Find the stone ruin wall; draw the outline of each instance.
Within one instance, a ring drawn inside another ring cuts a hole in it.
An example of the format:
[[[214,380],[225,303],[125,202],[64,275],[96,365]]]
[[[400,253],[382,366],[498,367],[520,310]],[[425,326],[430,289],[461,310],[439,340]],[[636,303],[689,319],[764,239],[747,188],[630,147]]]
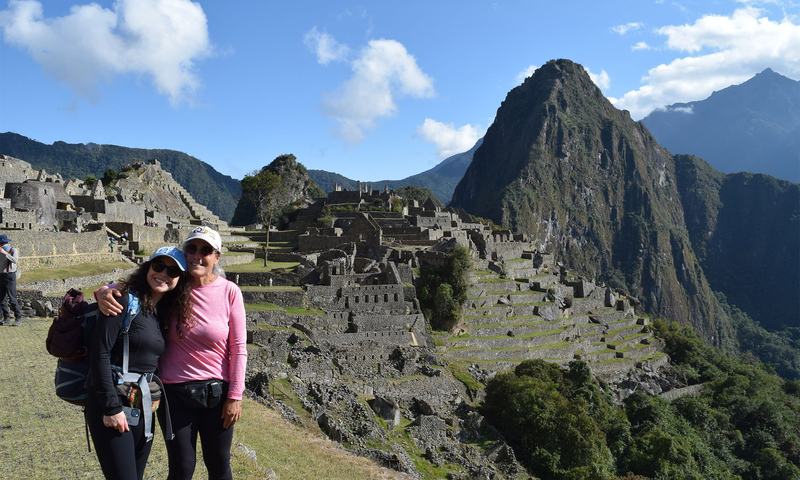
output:
[[[425,322],[425,317],[420,313],[415,314],[399,315],[375,314],[368,314],[364,315],[352,314],[352,323],[356,332],[385,332],[401,330],[408,331],[407,326],[424,330]]]
[[[23,211],[11,209],[10,204],[6,207],[0,208],[0,224],[3,230],[34,230],[37,226],[36,213],[32,211]]]
[[[299,236],[298,240],[299,244],[299,249],[301,252],[320,251],[332,249],[337,247],[340,245],[353,242],[357,243],[361,241],[360,235],[343,235],[339,236],[319,235],[312,235],[304,234]]]
[[[52,232],[29,230],[20,230],[6,233],[10,238],[12,246],[19,248],[20,262],[20,270],[43,268],[49,268],[70,266],[85,263],[110,262],[119,260],[118,253],[110,253],[108,235],[103,231],[86,232],[78,234],[66,232]]]
[[[375,311],[404,311],[407,307],[403,286],[399,284],[392,284],[390,285],[368,285],[348,287],[342,288],[341,295],[337,300],[337,310],[347,310],[355,313],[359,313]]]
[[[6,155],[0,154],[0,190],[4,195],[5,191],[5,185],[8,183],[21,183],[28,179],[37,178],[38,172],[32,168],[31,164],[22,160],[11,157]]]

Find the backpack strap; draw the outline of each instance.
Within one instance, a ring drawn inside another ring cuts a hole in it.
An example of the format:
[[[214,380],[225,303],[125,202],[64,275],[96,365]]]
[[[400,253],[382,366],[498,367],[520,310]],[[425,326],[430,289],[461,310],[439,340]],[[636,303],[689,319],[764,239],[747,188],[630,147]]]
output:
[[[148,382],[152,379],[153,374],[141,374],[128,371],[129,355],[129,337],[128,332],[133,320],[139,312],[140,304],[137,296],[130,292],[128,294],[128,308],[123,323],[121,334],[123,337],[123,361],[121,379],[124,382],[129,382],[136,383],[140,389],[142,401],[142,414],[145,424],[145,433],[146,441],[150,441],[153,439],[152,418],[152,401]]]
[[[129,352],[129,341],[128,332],[132,323],[133,319],[139,312],[140,305],[138,297],[129,291],[128,296],[128,306],[125,317],[123,321],[122,329],[120,333],[123,337],[123,358],[122,371],[123,375],[128,374]]]

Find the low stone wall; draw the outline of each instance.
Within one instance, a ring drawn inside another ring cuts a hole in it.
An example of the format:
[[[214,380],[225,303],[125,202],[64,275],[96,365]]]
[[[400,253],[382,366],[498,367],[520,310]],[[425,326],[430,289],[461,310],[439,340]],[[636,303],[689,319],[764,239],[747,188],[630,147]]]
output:
[[[509,311],[509,306],[503,305],[493,305],[495,306],[484,307],[478,308],[474,310],[471,310],[464,312],[464,316],[470,320],[471,320],[477,317],[505,317],[507,312]]]
[[[82,277],[75,277],[63,279],[54,279],[50,280],[25,283],[18,283],[18,296],[20,296],[26,291],[35,291],[63,295],[71,288],[81,289],[85,287],[90,287],[96,285],[112,283],[126,279],[137,267],[132,267],[128,269],[114,269],[114,271],[107,273]],[[91,297],[90,292],[84,292],[87,296]]]
[[[357,332],[381,332],[395,330],[405,330],[405,325],[414,325],[420,330],[425,324],[425,320],[422,314],[402,315],[376,314],[360,314],[352,316],[352,322]]]
[[[408,346],[412,343],[412,338],[409,332],[405,330],[388,330],[379,332],[373,331],[361,333],[351,333],[337,334],[322,336],[319,339],[339,346],[367,344],[370,346],[373,344],[383,346],[395,346],[397,345]],[[373,351],[370,356],[375,356]],[[385,357],[388,358],[388,353]]]
[[[238,253],[235,255],[223,254],[220,258],[219,264],[223,269],[227,266],[236,265],[247,264],[252,262],[256,257],[252,254],[242,253]]]
[[[302,255],[298,253],[277,252],[271,250],[268,254],[268,261],[283,262],[298,262],[302,263],[304,259]],[[258,251],[255,253],[258,258],[263,258],[263,252]]]
[[[24,231],[20,231],[9,234],[13,246],[19,249],[21,257],[36,256],[46,256],[87,253],[95,253],[108,251],[108,235],[102,231],[86,232],[77,234],[68,232]]]
[[[487,350],[515,348],[527,348],[550,345],[558,343],[575,334],[573,325],[561,325],[550,330],[558,330],[550,333],[532,337],[525,337],[523,338],[506,336],[505,338],[467,337],[458,339],[454,346],[463,347],[477,347]]]
[[[304,331],[322,335],[331,334],[337,334],[345,332],[348,327],[348,315],[343,313],[332,313],[316,315],[312,314],[306,315],[293,315],[281,310],[275,310],[271,311],[251,311],[247,312],[247,319],[257,324],[261,323],[276,327],[299,327]]]
[[[36,214],[32,211],[25,211],[15,210],[11,208],[9,203],[8,207],[0,208],[0,224],[7,234],[9,234],[8,230],[31,230],[40,228],[36,220]]]
[[[567,325],[571,325],[576,322],[572,319],[560,319],[554,322],[545,322],[540,317],[538,323],[535,319],[531,319],[532,324],[524,325],[515,325],[511,322],[501,325],[489,327],[476,328],[474,327],[470,328],[470,334],[476,337],[497,336],[501,336],[505,335],[512,337],[538,333],[562,327]]]
[[[380,379],[376,379],[373,384],[373,390],[375,395],[380,395],[384,397],[392,397],[400,400],[411,401],[415,398],[423,398],[428,402],[437,405],[445,405],[454,401],[457,396],[458,389],[454,387],[453,382],[449,376],[437,376],[411,379],[400,382]]]
[[[18,231],[8,233],[13,246],[19,250],[19,264],[22,271],[33,269],[71,266],[83,263],[93,263],[119,260],[118,253],[110,253],[108,235],[102,231],[78,233],[34,231]]]
[[[270,285],[270,278],[273,286],[292,286],[299,285],[299,278],[297,273],[289,272],[284,273],[266,272],[241,272],[237,273],[230,273],[227,278],[241,286],[266,286]]]
[[[113,224],[115,233],[120,234],[123,232],[117,230],[129,230],[129,241],[134,250],[138,252],[152,253],[159,248],[166,245],[179,246],[189,233],[187,228],[181,229],[175,228],[153,227],[142,225],[127,224],[128,227],[123,228],[121,224]]]
[[[513,361],[518,362],[528,359],[539,359],[551,361],[555,359],[572,359],[575,352],[581,350],[587,346],[586,342],[571,342],[563,345],[545,346],[538,348],[531,349],[526,347],[495,350],[484,350],[479,348],[473,349],[450,351],[456,356],[471,359],[477,363],[482,360],[503,361]]]
[[[305,291],[300,290],[282,291],[271,290],[269,291],[242,291],[245,304],[266,303],[270,303],[285,307],[299,307],[307,309],[311,307]]]

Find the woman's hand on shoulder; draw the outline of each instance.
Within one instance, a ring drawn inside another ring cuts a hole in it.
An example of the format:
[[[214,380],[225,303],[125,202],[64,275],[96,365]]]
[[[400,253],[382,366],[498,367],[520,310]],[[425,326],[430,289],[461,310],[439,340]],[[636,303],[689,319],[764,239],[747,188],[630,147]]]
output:
[[[241,413],[241,400],[236,400],[228,398],[223,405],[221,418],[223,419],[223,428],[227,429],[235,424],[240,419]]]
[[[112,416],[106,415],[103,416],[103,422],[106,427],[113,428],[119,432],[122,433],[130,430],[124,411],[123,413],[122,411]]]
[[[95,292],[95,296],[97,301],[100,312],[104,315],[109,316],[114,316],[120,314],[123,310],[122,305],[116,301],[115,297],[118,298],[122,296],[122,294],[118,288],[109,288],[107,289],[101,289]]]

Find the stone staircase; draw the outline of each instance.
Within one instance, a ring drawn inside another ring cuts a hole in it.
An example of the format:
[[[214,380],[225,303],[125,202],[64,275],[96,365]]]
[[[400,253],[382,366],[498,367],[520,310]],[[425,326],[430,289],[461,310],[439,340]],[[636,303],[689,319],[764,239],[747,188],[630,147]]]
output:
[[[609,298],[605,288],[596,287],[587,296],[575,298],[575,289],[557,267],[535,269],[530,259],[499,263],[489,262],[484,269],[472,271],[469,279],[468,298],[464,305],[460,334],[448,336],[446,355],[463,362],[478,364],[482,369],[498,371],[506,370],[527,359],[541,359],[558,363],[567,363],[574,359],[581,359],[587,362],[595,373],[608,377],[623,373],[644,361],[663,363],[669,358],[661,352],[660,344],[649,331],[647,318],[635,315],[633,309],[624,299]]]
[[[181,186],[176,182],[177,186],[175,190],[195,218],[213,225],[219,225],[222,223],[219,217],[214,214],[206,207],[196,202],[186,189]]]

